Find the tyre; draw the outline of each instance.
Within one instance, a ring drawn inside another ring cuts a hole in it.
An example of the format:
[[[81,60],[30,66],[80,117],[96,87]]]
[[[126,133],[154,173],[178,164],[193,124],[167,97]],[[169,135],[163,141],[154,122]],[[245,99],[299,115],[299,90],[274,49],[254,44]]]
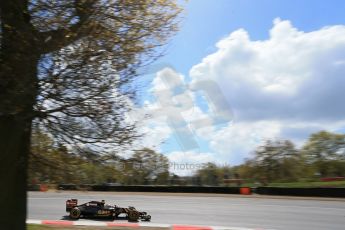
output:
[[[70,217],[73,219],[79,219],[81,214],[81,212],[79,208],[76,207],[74,208],[70,211]]]
[[[145,221],[150,221],[151,219],[151,215],[145,215],[143,219]]]
[[[128,216],[128,220],[132,222],[137,222],[139,218],[140,215],[138,211],[135,211],[131,210],[130,212],[129,210]]]
[[[118,218],[119,214],[113,213],[112,216],[112,220],[116,220]]]

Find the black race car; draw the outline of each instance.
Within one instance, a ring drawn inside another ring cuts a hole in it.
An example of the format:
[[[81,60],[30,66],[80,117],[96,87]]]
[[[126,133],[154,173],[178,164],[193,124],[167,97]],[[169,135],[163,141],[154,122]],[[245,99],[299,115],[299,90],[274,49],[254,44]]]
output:
[[[140,220],[147,221],[151,221],[151,216],[145,212],[141,212],[137,210],[133,207],[124,208],[113,205],[105,204],[105,200],[99,201],[92,201],[79,205],[77,199],[70,199],[66,201],[66,212],[68,212],[70,218],[74,219],[78,219],[82,217],[85,218],[106,217],[114,219],[118,218],[122,214],[130,221],[134,222]]]

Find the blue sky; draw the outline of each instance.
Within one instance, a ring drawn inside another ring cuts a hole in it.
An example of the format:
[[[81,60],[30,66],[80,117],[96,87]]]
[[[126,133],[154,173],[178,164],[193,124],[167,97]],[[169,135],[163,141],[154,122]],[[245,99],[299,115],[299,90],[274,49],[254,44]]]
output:
[[[235,165],[241,163],[246,157],[250,157],[250,152],[265,139],[292,139],[299,147],[310,134],[323,129],[336,132],[345,132],[345,111],[342,100],[345,82],[343,75],[345,68],[345,1],[303,1],[291,0],[287,1],[269,0],[192,0],[187,2],[180,30],[167,47],[167,54],[155,64],[166,64],[172,68],[162,69],[155,74],[150,75],[152,81],[143,97],[146,107],[144,112],[152,112],[154,119],[142,128],[149,134],[142,145],[152,146],[167,155],[172,162],[185,163],[201,163],[213,161],[219,164]],[[212,93],[217,96],[221,95],[228,101],[227,105],[219,101],[216,115],[211,110],[210,103],[202,95],[190,89],[193,85],[205,79],[216,83],[220,88]],[[187,140],[191,133],[185,134],[186,130],[178,131],[171,130],[171,126],[161,113],[169,115],[173,122],[180,119],[176,114],[183,114],[184,122],[180,127],[191,126],[202,119],[205,123],[197,128],[189,128],[197,144],[196,148],[183,148],[175,135]],[[215,125],[215,119],[220,114],[228,117],[230,122]],[[174,97],[181,105],[161,106]],[[165,79],[171,81],[167,91]],[[189,172],[175,172],[183,175]],[[185,106],[192,101],[193,106]],[[181,87],[186,91],[182,94]]]
[[[264,39],[268,37],[268,31],[272,26],[273,19],[279,17],[293,22],[294,26],[306,32],[318,29],[325,26],[337,24],[345,24],[345,1],[339,0],[320,1],[318,0],[217,0],[190,0],[186,5],[184,19],[181,24],[182,26],[180,30],[170,43],[166,56],[159,61],[173,65],[180,72],[186,74],[193,65],[198,63],[205,56],[215,50],[214,46],[216,42],[236,29],[243,28],[249,32],[252,39]]]

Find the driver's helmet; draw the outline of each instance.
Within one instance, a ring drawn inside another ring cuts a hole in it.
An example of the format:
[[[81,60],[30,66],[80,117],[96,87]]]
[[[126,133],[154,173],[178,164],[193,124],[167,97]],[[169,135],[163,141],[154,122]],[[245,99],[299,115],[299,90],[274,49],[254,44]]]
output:
[[[105,204],[105,200],[101,200],[101,204],[104,205]]]

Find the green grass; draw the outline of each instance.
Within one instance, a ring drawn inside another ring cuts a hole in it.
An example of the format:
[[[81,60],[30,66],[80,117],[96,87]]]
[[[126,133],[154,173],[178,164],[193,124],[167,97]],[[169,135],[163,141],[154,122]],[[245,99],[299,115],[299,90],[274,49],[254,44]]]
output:
[[[45,230],[60,229],[64,229],[62,228],[63,227],[59,228],[53,226],[39,225],[32,224],[28,224],[27,226],[27,230]]]
[[[27,226],[27,230],[92,230],[103,230],[107,229],[112,230],[116,229],[117,230],[128,230],[132,228],[120,227],[104,227],[86,226],[62,226],[46,225],[28,224]]]
[[[345,181],[335,181],[323,182],[319,181],[317,182],[298,182],[280,183],[270,183],[269,186],[284,187],[295,187],[293,188],[300,187],[345,187]]]
[[[266,186],[277,187],[288,187],[295,188],[300,187],[304,188],[323,187],[345,187],[345,181],[331,181],[327,182],[317,181],[311,182],[313,181],[301,181],[299,182],[278,182],[270,183]],[[250,183],[245,183],[241,185],[243,186],[241,187],[256,187],[260,186],[258,184]]]
[[[48,225],[28,224],[27,226],[27,230],[131,230],[134,228],[132,227],[120,227],[122,226],[114,227],[105,227],[85,226],[60,226]],[[161,227],[141,227],[137,228],[137,227],[134,229],[139,230],[169,230],[169,228]]]

